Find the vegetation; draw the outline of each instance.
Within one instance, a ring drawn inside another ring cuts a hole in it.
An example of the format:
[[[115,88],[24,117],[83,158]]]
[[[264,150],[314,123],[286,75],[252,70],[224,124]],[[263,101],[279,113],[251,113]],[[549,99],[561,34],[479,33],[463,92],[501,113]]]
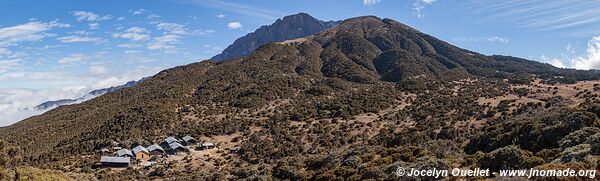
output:
[[[556,68],[549,65],[512,57],[483,55],[458,48],[392,20],[373,17],[360,17],[347,20],[336,27],[296,43],[275,43],[264,45],[247,57],[219,63],[202,62],[165,70],[133,87],[122,89],[80,104],[60,107],[43,114],[0,129],[0,162],[5,167],[11,170],[26,165],[68,173],[90,174],[100,180],[146,180],[166,178],[185,180],[261,179],[332,180],[398,179],[392,172],[399,166],[421,168],[485,167],[493,170],[530,167],[557,168],[573,165],[583,168],[594,168],[599,154],[600,100],[596,88],[589,87],[578,96],[568,94],[566,83],[599,78],[597,71],[580,71]],[[131,167],[124,170],[100,169],[93,167],[98,157],[97,150],[107,147],[145,145],[161,141],[165,135],[191,135],[195,137],[219,138],[221,143],[239,147],[239,151],[212,153],[210,159],[189,158],[154,167]],[[17,171],[0,170],[0,175],[27,175],[32,178],[40,174]]]

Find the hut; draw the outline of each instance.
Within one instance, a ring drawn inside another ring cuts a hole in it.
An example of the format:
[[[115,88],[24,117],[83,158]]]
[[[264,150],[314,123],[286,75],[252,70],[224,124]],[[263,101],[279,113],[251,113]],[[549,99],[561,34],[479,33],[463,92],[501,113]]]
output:
[[[168,137],[165,139],[166,144],[167,143],[170,144],[174,142],[178,142],[178,143],[182,142],[178,139],[172,136]]]
[[[210,142],[206,142],[201,144],[202,149],[211,149],[215,147],[214,143]]]
[[[105,156],[101,156],[100,161],[102,167],[128,167],[130,163],[130,158],[128,157],[123,157]]]
[[[188,136],[183,137],[182,140],[184,142],[180,142],[184,145],[187,146],[191,145],[195,145],[197,142],[197,140],[192,137],[188,135]]]
[[[165,150],[159,145],[155,144],[150,146],[147,149],[147,150],[150,154],[150,156],[162,156],[166,154]]]
[[[174,142],[169,145],[169,149],[168,153],[172,155],[175,155],[181,153],[188,153],[189,151],[189,149],[177,142]]]
[[[116,153],[118,157],[132,157],[134,156],[132,152],[130,150],[126,149],[121,149],[116,152]]]
[[[147,161],[149,159],[150,155],[149,151],[144,147],[140,145],[140,146],[133,148],[133,152],[135,156],[136,159],[141,160]]]

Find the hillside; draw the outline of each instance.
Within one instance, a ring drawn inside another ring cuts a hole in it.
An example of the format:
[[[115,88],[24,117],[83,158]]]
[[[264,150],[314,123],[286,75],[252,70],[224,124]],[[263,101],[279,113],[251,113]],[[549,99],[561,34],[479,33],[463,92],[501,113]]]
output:
[[[235,41],[219,54],[212,57],[210,61],[219,62],[251,54],[253,52],[259,47],[265,44],[275,42],[299,38],[318,33],[326,29],[336,26],[340,22],[332,21],[327,21],[327,22],[319,20],[305,13],[297,13],[299,14],[290,15],[277,20],[277,21],[270,25],[263,26],[255,31],[237,39]]]
[[[335,27],[307,37],[264,45],[248,56],[219,63],[205,61],[165,70],[132,87],[121,89],[76,105],[63,106],[0,129],[0,138],[19,148],[22,159],[11,161],[69,172],[86,172],[105,178],[133,178],[144,179],[165,177],[183,179],[259,179],[263,178],[328,180],[338,178],[342,179],[397,178],[392,172],[399,166],[428,168],[481,167],[497,170],[502,168],[559,167],[573,164],[581,168],[597,168],[600,132],[600,80],[600,72],[556,68],[550,65],[508,56],[488,56],[459,48],[393,20],[366,16],[345,20]],[[117,145],[127,147],[150,144],[164,139],[168,135],[189,135],[217,143],[218,152],[204,154],[198,153],[158,168],[138,168],[117,173],[91,167],[97,159],[96,150]],[[223,152],[228,147],[240,147],[239,151],[232,153]],[[584,150],[574,157],[573,149]],[[517,160],[507,163],[496,160]]]

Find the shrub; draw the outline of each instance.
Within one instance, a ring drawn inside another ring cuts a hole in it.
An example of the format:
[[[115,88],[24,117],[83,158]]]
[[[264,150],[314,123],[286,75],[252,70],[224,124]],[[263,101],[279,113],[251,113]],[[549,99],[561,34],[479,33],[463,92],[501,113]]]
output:
[[[558,142],[561,147],[564,148],[568,148],[577,145],[581,144],[587,141],[589,137],[595,134],[600,133],[600,128],[592,127],[585,127],[581,129],[571,133],[570,134],[566,136]]]
[[[597,161],[595,157],[591,154],[591,146],[588,144],[581,144],[576,146],[565,149],[561,154],[560,152],[560,157],[551,162],[554,163],[562,163],[581,162],[586,163],[592,165],[594,168],[597,164],[596,161]]]
[[[488,168],[493,171],[497,171],[503,169],[528,169],[533,167],[544,163],[544,160],[542,158],[534,156],[530,151],[522,150],[516,146],[513,145],[497,149],[487,154],[480,160],[479,164],[482,169]]]
[[[589,143],[591,147],[591,154],[598,155],[600,155],[600,133],[599,133],[592,136],[588,139],[587,143]]]

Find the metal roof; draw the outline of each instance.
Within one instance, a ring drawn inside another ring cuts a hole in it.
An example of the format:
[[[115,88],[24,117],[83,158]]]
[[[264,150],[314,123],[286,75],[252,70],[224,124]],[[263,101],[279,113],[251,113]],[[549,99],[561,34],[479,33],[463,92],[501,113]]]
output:
[[[155,150],[159,150],[164,152],[164,149],[160,146],[156,144],[150,146],[146,149],[150,152],[155,151]]]
[[[207,142],[202,144],[203,147],[214,146],[214,143],[210,142]]]
[[[170,144],[174,142],[179,142],[179,140],[174,137],[170,136],[172,137],[168,137],[164,140],[169,144]]]
[[[106,156],[102,156],[100,160],[101,163],[124,163],[129,164],[130,162],[130,158],[126,157],[116,157]]]
[[[197,140],[192,137],[190,136],[186,136],[181,139],[186,142],[193,140],[195,140],[193,141]]]
[[[126,149],[121,149],[117,151],[117,155],[120,157],[128,155],[131,156],[133,156],[132,152],[130,150]]]
[[[144,152],[149,153],[149,151],[144,147],[140,145],[141,146],[138,146],[134,148],[133,149],[134,154],[136,154],[140,152]]]
[[[179,143],[175,142],[174,142],[169,145],[171,149],[176,150],[174,149],[181,148],[186,149],[186,150],[188,149]]]

